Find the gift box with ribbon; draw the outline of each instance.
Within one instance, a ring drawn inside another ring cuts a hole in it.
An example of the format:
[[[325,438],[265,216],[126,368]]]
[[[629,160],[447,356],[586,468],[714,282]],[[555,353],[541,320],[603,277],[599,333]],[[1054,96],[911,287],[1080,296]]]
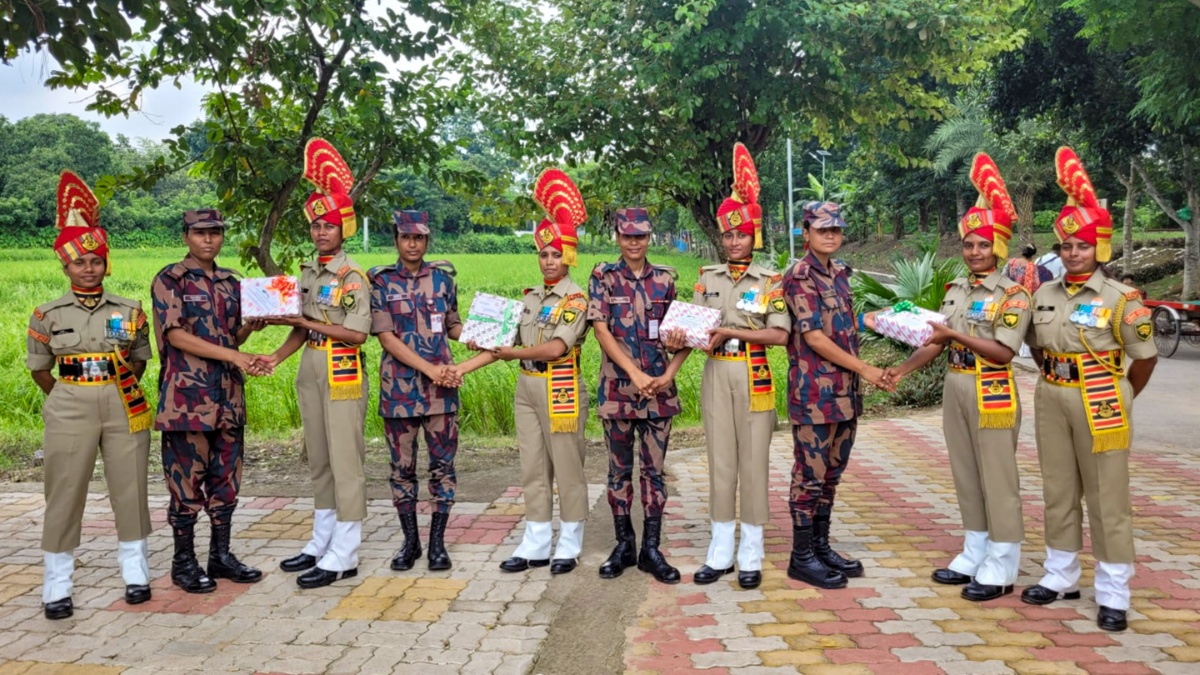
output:
[[[301,316],[301,295],[296,277],[282,275],[271,277],[244,278],[241,282],[241,307],[243,319],[265,318],[296,317]]]
[[[901,301],[889,309],[878,313],[875,318],[876,332],[887,337],[915,347],[922,347],[931,335],[933,330],[929,323],[945,324],[947,319],[944,315],[918,307],[910,301]]]
[[[482,349],[495,349],[502,346],[509,347],[515,343],[520,319],[524,306],[522,302],[486,293],[476,292],[458,340],[464,344],[473,341]]]
[[[683,302],[676,300],[671,303],[659,329],[659,334],[664,336],[676,330],[683,330],[685,334],[685,342],[687,346],[696,349],[704,349],[709,344],[709,331],[720,326],[721,318],[721,310]]]

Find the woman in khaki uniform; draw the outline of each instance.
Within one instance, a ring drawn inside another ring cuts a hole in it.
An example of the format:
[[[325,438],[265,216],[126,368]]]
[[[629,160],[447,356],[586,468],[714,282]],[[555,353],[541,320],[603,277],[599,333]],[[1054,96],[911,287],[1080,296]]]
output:
[[[1062,278],[1043,284],[1033,296],[1034,315],[1027,340],[1043,372],[1035,393],[1036,430],[1045,506],[1046,573],[1038,584],[1024,590],[1022,601],[1043,606],[1061,598],[1078,599],[1081,570],[1077,555],[1083,544],[1081,498],[1086,500],[1093,551],[1096,558],[1095,585],[1099,628],[1111,631],[1124,631],[1130,600],[1129,582],[1135,571],[1128,466],[1131,439],[1133,398],[1147,385],[1157,360],[1149,309],[1143,306],[1140,293],[1109,278],[1099,266],[1111,258],[1111,215],[1098,203],[1092,184],[1074,151],[1064,146],[1056,155],[1057,182],[1069,197],[1055,224],[1055,235],[1062,244],[1062,260],[1067,272]]]
[[[57,195],[57,227],[61,231],[53,244],[72,289],[60,298],[37,307],[29,321],[26,364],[34,381],[48,396],[43,406],[45,494],[46,503],[42,542],[45,563],[43,592],[44,614],[48,620],[72,617],[74,553],[80,542],[82,517],[98,448],[101,453],[119,540],[117,559],[126,588],[125,601],[134,605],[151,599],[146,541],[151,529],[147,498],[149,431],[153,419],[139,382],[151,354],[146,317],[139,302],[107,293],[101,284],[109,271],[107,235],[99,225],[99,204],[89,188],[71,171],[62,172]],[[58,378],[52,372],[57,364]]]
[[[285,342],[271,357],[272,367],[304,347],[296,382],[307,455],[315,491],[313,536],[299,554],[280,562],[284,572],[305,572],[296,579],[301,588],[318,588],[357,574],[358,556],[366,510],[364,461],[365,457],[364,426],[368,400],[368,384],[362,362],[361,346],[370,334],[370,286],[365,272],[343,252],[343,241],[356,233],[356,218],[349,193],[354,179],[343,159],[325,139],[311,139],[306,146],[305,176],[316,188],[304,207],[318,258],[301,266],[302,316],[275,320],[270,322],[294,327]]]
[[[1011,593],[1019,571],[1023,525],[1016,453],[1021,411],[1010,362],[1021,348],[1030,316],[1028,292],[996,268],[1007,257],[1007,244],[1017,215],[994,162],[984,153],[975,156],[970,176],[981,198],[959,223],[963,257],[971,275],[955,280],[948,288],[940,310],[947,318],[946,326],[932,324],[934,332],[925,345],[887,374],[893,385],[909,373],[926,365],[949,347],[949,371],[945,379],[943,398],[943,428],[965,534],[964,549],[948,566],[932,573],[933,581],[944,584],[966,584],[961,597],[982,602]]]
[[[587,329],[587,301],[581,287],[568,276],[568,267],[576,265],[577,227],[588,219],[582,198],[566,173],[550,168],[538,178],[534,197],[551,218],[541,222],[534,233],[544,285],[526,290],[516,345],[482,352],[459,366],[462,375],[497,360],[520,360],[520,368],[514,402],[515,425],[521,456],[523,492],[526,510],[526,524],[522,540],[512,557],[499,564],[502,571],[515,572],[550,565],[552,574],[567,574],[576,568],[588,511],[587,483],[583,472],[588,396],[579,368],[580,351]],[[557,544],[551,557],[553,502],[556,481],[560,500],[560,531]]]
[[[753,250],[761,247],[761,208],[757,202],[759,186],[753,161],[744,145],[735,145],[733,195],[723,202],[716,213],[727,263],[702,267],[692,300],[696,304],[721,310],[721,326],[712,330],[703,374],[701,396],[709,468],[711,537],[705,563],[693,576],[696,584],[711,584],[734,570],[735,507],[740,487],[741,507],[741,539],[737,552],[738,584],[744,589],[759,587],[764,553],[763,530],[769,519],[769,446],[776,422],[775,393],[766,347],[786,345],[791,322],[782,296],[782,276],[752,263]],[[684,347],[676,334],[668,337],[667,348],[677,351]]]

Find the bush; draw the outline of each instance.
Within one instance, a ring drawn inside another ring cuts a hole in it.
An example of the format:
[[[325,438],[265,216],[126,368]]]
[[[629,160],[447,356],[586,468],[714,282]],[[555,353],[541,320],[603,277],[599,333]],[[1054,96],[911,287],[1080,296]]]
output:
[[[1033,228],[1035,232],[1052,232],[1054,223],[1059,215],[1059,211],[1055,211],[1043,210],[1034,212],[1034,219]]]

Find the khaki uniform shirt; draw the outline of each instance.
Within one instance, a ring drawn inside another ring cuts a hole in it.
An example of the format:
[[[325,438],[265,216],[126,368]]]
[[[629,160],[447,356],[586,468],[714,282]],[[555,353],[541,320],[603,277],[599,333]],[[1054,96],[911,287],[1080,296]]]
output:
[[[582,344],[588,328],[587,316],[587,300],[581,287],[569,277],[563,277],[548,291],[544,285],[526,290],[523,301],[524,307],[521,315],[516,345],[538,346],[555,339],[562,340],[569,350]],[[522,367],[528,370],[537,370],[529,363],[522,361]]]
[[[964,277],[951,282],[944,297],[940,312],[947,317],[947,326],[958,332],[980,338],[998,342],[1014,352],[1018,352],[1030,323],[1031,311],[1029,306],[1030,298],[1021,285],[1009,279],[1000,271],[994,271],[977,286],[973,286],[968,278]]]
[[[739,329],[756,330],[767,328],[779,328],[789,332],[791,322],[783,296],[782,285],[782,274],[773,273],[760,266],[751,264],[739,280],[735,283],[726,263],[701,267],[693,298],[693,304],[722,310],[721,326]],[[741,300],[742,308],[737,306]]]
[[[341,325],[348,329],[367,334],[371,333],[370,285],[365,272],[343,252],[339,251],[328,264],[322,265],[316,260],[305,262],[301,267],[302,314],[309,320],[331,325]]]
[[[149,326],[140,302],[104,292],[98,305],[90,310],[79,303],[73,292],[69,291],[61,297],[38,307],[31,317],[27,333],[27,368],[32,371],[53,370],[57,357],[89,353],[112,353],[117,349],[128,350],[128,362],[148,362],[152,356],[148,335]]]
[[[1042,285],[1033,296],[1033,320],[1025,337],[1031,347],[1064,354],[1085,353],[1089,348],[1098,353],[1122,348],[1131,360],[1147,359],[1157,356],[1157,350],[1152,340],[1153,333],[1149,308],[1143,306],[1140,292],[1109,278],[1098,269],[1074,296],[1068,296],[1065,276]],[[1100,311],[1107,310],[1109,315],[1103,325],[1090,326],[1071,321],[1080,305],[1097,307]]]

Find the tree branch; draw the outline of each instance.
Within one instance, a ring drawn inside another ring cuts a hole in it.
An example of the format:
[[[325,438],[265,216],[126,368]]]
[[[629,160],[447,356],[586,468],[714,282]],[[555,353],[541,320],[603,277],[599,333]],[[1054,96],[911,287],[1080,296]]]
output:
[[[1137,173],[1142,179],[1147,188],[1147,192],[1158,205],[1163,212],[1174,222],[1186,230],[1190,225],[1177,216],[1175,212],[1161,195],[1157,187],[1148,175],[1138,158],[1131,161]]]

